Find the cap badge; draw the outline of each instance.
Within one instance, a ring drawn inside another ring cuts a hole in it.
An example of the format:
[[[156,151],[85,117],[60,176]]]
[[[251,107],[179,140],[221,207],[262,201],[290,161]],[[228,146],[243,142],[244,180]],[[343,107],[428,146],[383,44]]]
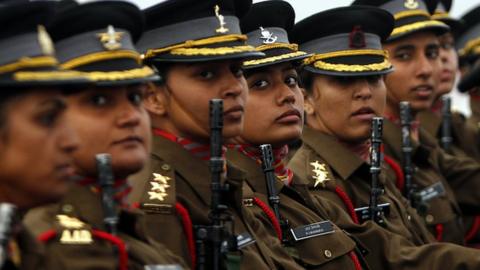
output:
[[[270,44],[275,43],[278,38],[278,37],[273,35],[273,33],[267,30],[262,27],[260,27],[261,33],[261,37],[259,38],[263,40],[263,44]]]
[[[325,164],[322,164],[317,161],[313,162],[312,162],[309,164],[313,167],[312,171],[314,175],[313,174],[314,181],[315,179],[314,187],[316,187],[320,184],[323,188],[325,188],[326,182],[331,180],[329,177],[327,169]]]
[[[216,4],[214,8],[215,12],[215,13],[220,25],[220,27],[216,29],[217,34],[218,33],[222,33],[223,34],[228,32],[230,30],[224,26],[226,25],[226,24],[224,16],[220,14],[220,7],[217,5]]]
[[[38,25],[38,40],[43,53],[43,54],[48,55],[53,55],[55,52],[53,43],[49,35],[45,29],[46,28],[42,25]]]
[[[418,0],[405,0],[404,6],[409,9],[414,9],[418,8],[419,4],[417,1]]]
[[[124,32],[115,32],[114,26],[110,25],[107,28],[107,32],[103,33],[98,33],[97,35],[105,48],[108,50],[115,50],[120,48],[122,44],[120,42],[121,39],[124,34]]]
[[[153,173],[153,177],[154,177],[153,181],[150,181],[151,187],[150,191],[148,193],[150,201],[151,200],[155,200],[164,201],[165,197],[169,194],[165,191],[171,186],[167,184],[170,179],[171,181],[170,177],[164,176],[160,174],[156,173]]]
[[[350,48],[356,49],[365,48],[366,46],[365,35],[361,28],[361,26],[354,26],[354,27],[349,37],[350,45],[349,43]]]

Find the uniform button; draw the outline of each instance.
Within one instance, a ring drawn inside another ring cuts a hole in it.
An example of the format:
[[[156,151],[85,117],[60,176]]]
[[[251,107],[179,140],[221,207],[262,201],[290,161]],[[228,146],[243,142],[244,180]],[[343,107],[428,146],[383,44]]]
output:
[[[407,217],[408,221],[411,221],[411,216],[409,214]]]
[[[163,164],[161,167],[161,169],[165,171],[169,171],[171,169],[170,165],[166,164]]]
[[[69,204],[66,204],[62,206],[62,211],[65,213],[71,213],[73,210],[73,206]]]
[[[428,223],[432,223],[434,220],[434,219],[433,215],[429,214],[425,217],[425,218]]]
[[[332,256],[332,254],[330,250],[326,250],[325,249],[324,254],[326,258],[331,258]]]

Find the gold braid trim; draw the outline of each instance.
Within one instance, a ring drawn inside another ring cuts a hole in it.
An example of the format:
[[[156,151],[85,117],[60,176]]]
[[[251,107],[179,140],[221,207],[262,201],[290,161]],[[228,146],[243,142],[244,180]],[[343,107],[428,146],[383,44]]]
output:
[[[399,12],[394,15],[395,20],[398,20],[406,17],[419,16],[425,16],[429,18],[432,16],[426,11],[422,10],[406,10],[408,11],[403,11]]]
[[[20,58],[18,61],[4,65],[0,66],[0,74],[11,72],[21,69],[28,68],[46,67],[50,67],[54,66],[58,64],[58,62],[54,57],[48,56],[40,56],[38,57],[31,57],[33,58],[28,57]]]
[[[246,45],[244,46],[227,47],[209,48],[180,48],[170,51],[170,54],[175,55],[189,56],[204,55],[224,55],[228,54],[246,52],[250,52],[255,51],[255,47]]]
[[[391,37],[411,31],[431,26],[446,26],[443,22],[431,20],[427,21],[418,22],[398,27],[393,30],[390,36]]]
[[[436,20],[447,19],[451,19],[450,15],[448,14],[450,13],[444,12],[436,12],[434,13],[436,14],[432,15],[432,19]]]
[[[140,54],[134,51],[124,50],[120,50],[118,51],[106,51],[98,52],[81,56],[76,58],[74,58],[61,64],[60,66],[65,69],[73,69],[77,67],[96,62],[114,59],[123,58],[130,58],[140,62]]]
[[[155,74],[151,68],[147,67],[143,67],[143,68],[121,71],[103,72],[99,71],[91,72],[86,72],[86,76],[93,81],[111,81],[131,79],[144,78]]]
[[[321,61],[317,61],[312,65],[316,68],[323,70],[343,72],[355,72],[376,71],[380,71],[388,69],[392,67],[392,66],[388,59],[385,59],[383,62],[379,63],[370,64],[362,65],[357,65],[337,64],[329,63]]]
[[[388,59],[388,51],[384,50],[364,49],[362,50],[349,50],[337,51],[328,53],[320,54],[316,54],[310,57],[304,61],[307,65],[319,60],[324,59],[336,57],[350,56],[367,55],[375,55],[382,56]]]
[[[79,79],[77,80],[83,79],[87,79],[86,73],[75,71],[43,71],[33,72],[21,71],[13,74],[14,80],[19,81],[45,81],[49,80],[54,81],[58,81],[74,79]]]
[[[308,53],[301,51],[297,51],[299,52],[296,52],[275,56],[265,58],[256,60],[245,61],[243,64],[245,66],[252,66],[262,64],[269,63],[281,60],[295,57],[305,55]]]
[[[298,46],[297,44],[279,43],[271,43],[273,44],[269,44],[261,45],[257,47],[256,48],[257,51],[263,51],[271,49],[275,49],[282,48],[289,49],[295,52],[298,51]]]
[[[237,41],[247,41],[247,35],[231,34],[233,35],[224,35],[218,36],[197,40],[188,40],[183,43],[163,48],[152,49],[148,50],[145,54],[144,59],[147,59],[159,54],[178,49],[195,47],[219,43]]]
[[[464,56],[469,54],[475,50],[476,50],[476,48],[480,46],[480,38],[476,38],[467,42],[465,46],[461,49],[459,50],[459,54],[460,56]]]

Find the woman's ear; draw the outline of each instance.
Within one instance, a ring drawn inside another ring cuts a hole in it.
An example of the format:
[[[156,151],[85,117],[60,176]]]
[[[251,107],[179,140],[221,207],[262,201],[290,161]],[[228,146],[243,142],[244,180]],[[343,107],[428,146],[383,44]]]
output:
[[[167,115],[168,99],[168,92],[166,88],[165,84],[160,84],[160,85],[152,83],[148,83],[146,92],[144,100],[144,105],[148,112],[154,115],[163,116]]]

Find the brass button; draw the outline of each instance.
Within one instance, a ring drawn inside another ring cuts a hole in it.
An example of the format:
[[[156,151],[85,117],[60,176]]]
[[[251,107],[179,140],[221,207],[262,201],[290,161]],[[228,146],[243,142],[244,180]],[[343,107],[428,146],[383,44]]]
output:
[[[425,218],[428,223],[432,223],[434,220],[434,219],[433,215],[429,214],[425,217]]]
[[[408,222],[409,221],[411,221],[411,215],[407,215]]]
[[[62,211],[65,213],[71,213],[73,210],[73,206],[69,204],[66,204],[62,206]]]
[[[332,256],[332,254],[330,250],[326,250],[325,249],[324,254],[326,258],[331,258]]]
[[[163,164],[161,167],[161,169],[165,171],[169,171],[171,169],[170,165],[166,164]]]

